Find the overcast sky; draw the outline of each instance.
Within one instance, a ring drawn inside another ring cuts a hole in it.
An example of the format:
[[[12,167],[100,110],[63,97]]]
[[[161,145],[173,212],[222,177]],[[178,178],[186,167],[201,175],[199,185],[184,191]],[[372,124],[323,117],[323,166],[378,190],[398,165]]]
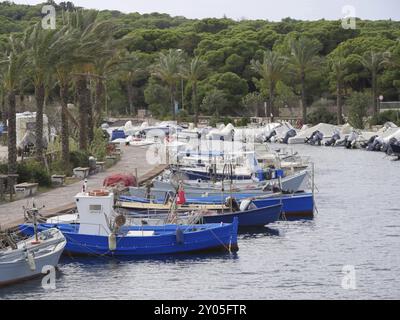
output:
[[[360,18],[376,20],[381,19],[387,19],[400,20],[400,0],[75,0],[71,1],[76,5],[89,8],[118,10],[124,12],[132,12],[147,13],[156,12],[167,13],[174,16],[184,16],[190,18],[221,17],[225,15],[230,18],[237,19],[245,18],[250,19],[266,19],[272,21],[278,21],[286,17],[307,20],[314,20],[324,18],[329,20],[343,18],[342,8],[347,5],[353,6],[356,12],[355,15]],[[44,2],[45,1],[27,0],[14,0],[15,3],[28,4],[35,4]],[[57,3],[61,2],[56,0]]]

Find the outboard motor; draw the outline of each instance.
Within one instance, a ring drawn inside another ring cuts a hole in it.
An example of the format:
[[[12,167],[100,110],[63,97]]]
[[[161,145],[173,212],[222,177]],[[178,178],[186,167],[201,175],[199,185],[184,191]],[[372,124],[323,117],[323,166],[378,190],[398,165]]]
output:
[[[277,135],[275,134],[277,134],[275,130],[272,130],[265,138],[265,142],[271,142],[271,138],[275,136]]]
[[[379,137],[378,136],[374,139],[373,143],[368,145],[367,150],[370,151],[380,151],[382,147],[383,143],[383,140]]]
[[[358,137],[358,134],[354,131],[353,130],[347,139],[345,146],[347,149],[351,149],[355,147],[355,144]]]
[[[225,205],[228,207],[232,208],[232,211],[235,212],[239,211],[240,209],[239,205],[235,198],[233,197],[227,197],[225,201]]]
[[[308,143],[312,145],[318,144],[320,146],[323,139],[323,134],[319,130],[315,130],[309,138],[306,138],[305,143]]]
[[[391,146],[391,145],[395,145],[398,142],[396,138],[392,137],[387,144],[385,143],[382,148],[382,151],[389,155],[391,155],[393,152]]]
[[[330,140],[328,140],[325,144],[325,146],[333,146],[337,143],[336,142],[340,140],[340,136],[339,133],[335,133]]]
[[[373,136],[366,142],[361,145],[362,147],[368,149],[366,150],[371,151],[367,148],[374,142],[374,140],[379,136],[375,135]]]
[[[282,143],[287,144],[288,144],[288,142],[289,138],[294,137],[297,135],[297,131],[296,133],[295,129],[290,129],[286,134],[282,141]]]

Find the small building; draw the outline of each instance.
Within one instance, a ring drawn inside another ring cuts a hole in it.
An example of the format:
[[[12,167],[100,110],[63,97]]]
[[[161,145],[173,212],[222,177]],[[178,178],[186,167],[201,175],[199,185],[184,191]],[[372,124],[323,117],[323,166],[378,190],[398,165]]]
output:
[[[21,113],[16,113],[16,141],[18,147],[23,147],[20,143],[24,144],[28,141],[34,143],[34,137],[36,122],[36,112],[25,112]],[[43,137],[46,144],[49,142],[49,136],[48,119],[46,115],[43,115]]]

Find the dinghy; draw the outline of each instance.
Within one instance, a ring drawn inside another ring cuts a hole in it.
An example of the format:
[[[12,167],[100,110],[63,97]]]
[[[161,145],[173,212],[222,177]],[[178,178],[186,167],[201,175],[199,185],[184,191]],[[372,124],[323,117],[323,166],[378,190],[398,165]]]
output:
[[[7,248],[0,251],[0,286],[8,285],[17,282],[25,280],[38,276],[42,273],[44,267],[47,266],[56,267],[66,244],[65,238],[59,230],[52,228],[43,231],[28,239],[15,244],[13,243]],[[32,228],[30,234],[34,234],[34,228]]]

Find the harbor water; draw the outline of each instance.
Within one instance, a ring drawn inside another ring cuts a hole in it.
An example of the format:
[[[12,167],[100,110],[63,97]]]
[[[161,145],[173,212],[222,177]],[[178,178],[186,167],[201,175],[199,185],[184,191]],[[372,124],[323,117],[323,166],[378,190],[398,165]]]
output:
[[[400,299],[400,161],[391,161],[381,153],[334,148],[297,145],[292,148],[304,156],[309,156],[315,164],[316,203],[317,213],[313,220],[292,222],[280,221],[259,232],[239,235],[239,253],[234,255],[226,254],[210,254],[134,259],[113,259],[105,257],[92,258],[78,257],[63,257],[60,262],[55,289],[44,290],[39,279],[0,289],[0,299],[305,299]],[[351,274],[345,274],[342,270],[351,270]],[[277,144],[271,148],[283,147]],[[351,282],[344,281],[351,276]]]

